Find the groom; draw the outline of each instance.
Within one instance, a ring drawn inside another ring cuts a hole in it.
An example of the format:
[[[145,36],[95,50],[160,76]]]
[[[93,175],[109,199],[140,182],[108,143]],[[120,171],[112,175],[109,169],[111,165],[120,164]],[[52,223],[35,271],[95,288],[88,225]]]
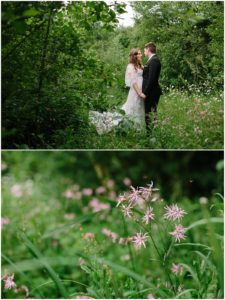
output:
[[[162,95],[161,89],[159,83],[159,79],[161,68],[161,64],[159,59],[156,55],[156,45],[152,42],[150,42],[144,46],[144,55],[149,58],[148,59],[147,63],[144,67],[143,74],[143,78],[142,91],[145,96],[145,117],[146,127],[148,134],[150,131],[150,112],[154,112],[154,119],[156,122],[157,112],[157,107],[159,100],[161,93]]]

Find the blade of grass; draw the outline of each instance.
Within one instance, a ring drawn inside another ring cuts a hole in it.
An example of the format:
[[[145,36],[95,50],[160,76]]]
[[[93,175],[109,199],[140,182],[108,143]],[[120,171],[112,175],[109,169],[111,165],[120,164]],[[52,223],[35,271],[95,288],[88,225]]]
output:
[[[182,265],[191,275],[194,280],[197,284],[199,287],[200,283],[198,277],[195,271],[189,266],[185,264],[181,263],[180,265]]]
[[[187,231],[198,226],[199,226],[211,223],[223,223],[224,221],[224,219],[222,218],[212,217],[214,218],[204,219],[200,220],[193,223],[188,227],[186,228],[186,232]]]
[[[65,229],[69,227],[72,227],[77,224],[81,224],[89,220],[94,216],[98,214],[98,212],[93,212],[95,213],[91,213],[87,214],[84,216],[78,218],[74,221],[72,223],[66,224],[60,227],[50,231],[47,231],[44,235],[43,233],[42,239],[49,238],[47,237],[54,235],[52,234],[64,232]]]
[[[54,281],[51,280],[51,281],[46,282],[36,287],[30,291],[30,294],[41,287],[45,286],[49,284],[55,284]],[[59,280],[62,282],[72,282],[83,286],[88,287],[88,286],[84,284],[77,281],[71,280]]]
[[[203,244],[197,243],[182,243],[178,244],[174,244],[175,247],[184,246],[189,246],[194,247],[192,246],[197,247],[203,247],[207,250],[213,250],[208,246]]]
[[[38,258],[40,262],[47,271],[54,282],[60,293],[63,298],[69,298],[69,295],[66,290],[64,286],[60,280],[58,275],[48,263],[47,261],[43,259],[43,257],[41,253],[33,244],[27,236],[23,233],[21,233],[21,238],[26,246],[35,258]]]
[[[44,267],[41,264],[39,259],[35,258],[36,259],[32,259],[20,261],[11,265],[3,265],[2,268],[6,268],[10,273],[30,271],[36,270]],[[46,261],[50,266],[78,266],[79,264],[78,260],[75,256],[71,257],[55,256],[57,257],[44,257],[43,256],[42,261]]]
[[[183,291],[176,296],[175,299],[177,299],[181,296],[183,296],[183,295],[188,293],[192,291],[196,291],[196,289],[188,289],[184,291]],[[181,299],[183,299],[182,297]],[[188,299],[189,299],[189,298],[188,297]]]

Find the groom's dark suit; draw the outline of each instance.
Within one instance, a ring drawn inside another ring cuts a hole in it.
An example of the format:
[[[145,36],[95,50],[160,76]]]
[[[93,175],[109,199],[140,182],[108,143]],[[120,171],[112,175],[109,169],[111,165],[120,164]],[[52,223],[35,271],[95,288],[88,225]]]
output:
[[[142,91],[146,96],[145,103],[146,125],[147,127],[149,124],[149,118],[148,114],[152,111],[156,112],[157,110],[157,105],[159,101],[160,95],[162,94],[161,89],[159,83],[159,79],[161,68],[161,64],[159,58],[155,55],[153,55],[144,67],[143,74],[143,78]]]

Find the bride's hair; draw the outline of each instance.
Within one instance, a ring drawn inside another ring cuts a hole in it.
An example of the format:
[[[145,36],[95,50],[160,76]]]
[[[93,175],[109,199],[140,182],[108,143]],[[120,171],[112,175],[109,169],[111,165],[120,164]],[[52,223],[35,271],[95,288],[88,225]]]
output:
[[[138,62],[137,58],[138,52],[141,50],[138,48],[134,48],[130,51],[128,59],[128,63],[133,64],[136,70],[139,68],[140,68],[141,70],[142,66],[140,62]]]

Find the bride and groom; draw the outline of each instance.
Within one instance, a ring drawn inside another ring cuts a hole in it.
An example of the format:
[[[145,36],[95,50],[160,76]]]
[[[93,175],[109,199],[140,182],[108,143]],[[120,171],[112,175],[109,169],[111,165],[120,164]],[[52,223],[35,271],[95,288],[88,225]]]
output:
[[[144,53],[148,60],[145,66],[142,65],[142,55],[140,49],[132,49],[129,55],[125,76],[125,85],[130,88],[127,99],[122,108],[129,119],[131,119],[137,129],[144,129],[144,126],[149,134],[151,126],[150,113],[154,112],[154,119],[156,120],[157,107],[161,93],[161,89],[159,83],[159,78],[161,67],[160,61],[156,54],[156,45],[151,42],[144,46]],[[108,133],[109,132],[123,121],[123,116],[119,113],[104,112],[102,113],[95,111],[90,111],[90,120],[96,127],[98,134]]]

